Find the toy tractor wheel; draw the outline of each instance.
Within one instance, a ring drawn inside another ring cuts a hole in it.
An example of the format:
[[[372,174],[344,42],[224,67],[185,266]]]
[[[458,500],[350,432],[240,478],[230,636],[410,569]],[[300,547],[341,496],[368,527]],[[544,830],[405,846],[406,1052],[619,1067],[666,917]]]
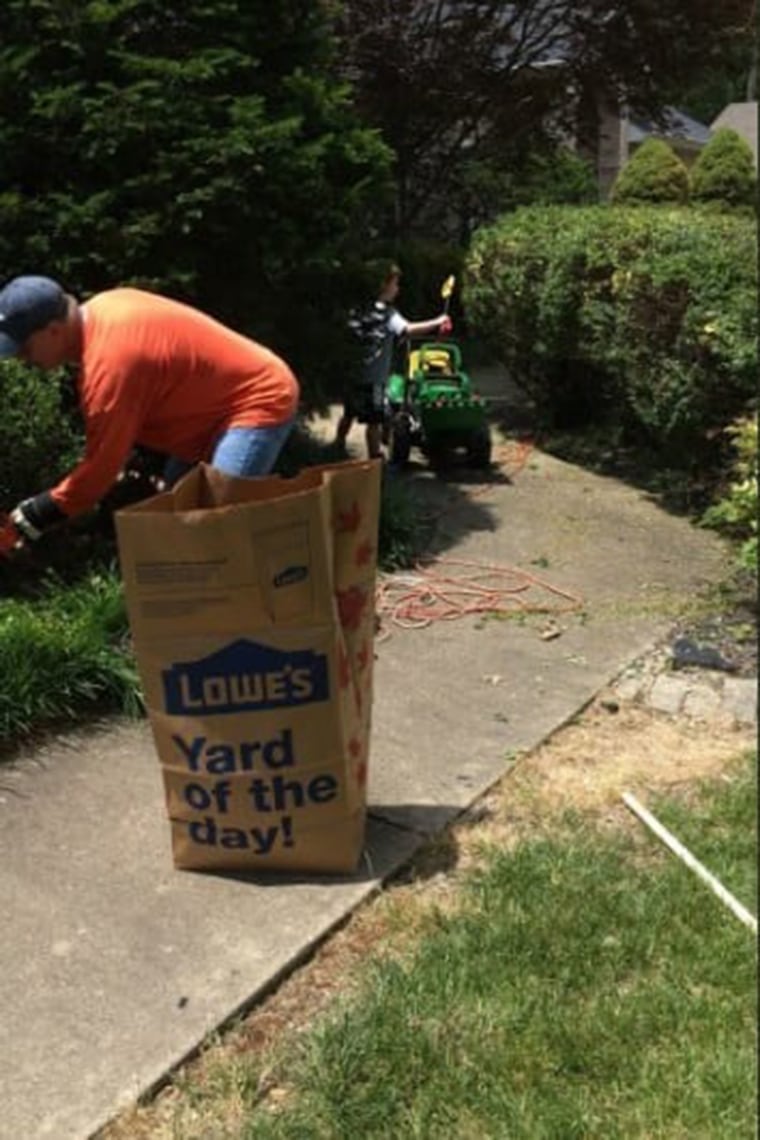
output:
[[[471,468],[486,469],[491,465],[491,436],[488,424],[484,423],[473,431],[467,445],[467,463]]]
[[[428,446],[428,459],[431,467],[435,472],[444,473],[451,467],[453,455],[452,450],[438,443]]]
[[[409,460],[412,445],[411,428],[407,415],[399,414],[393,419],[392,427],[390,458],[391,464],[402,468],[406,466]]]

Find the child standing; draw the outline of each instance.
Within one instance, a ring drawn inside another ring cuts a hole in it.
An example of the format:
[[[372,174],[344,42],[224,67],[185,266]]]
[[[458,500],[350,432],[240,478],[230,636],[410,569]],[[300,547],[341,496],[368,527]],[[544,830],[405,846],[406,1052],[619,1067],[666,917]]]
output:
[[[426,321],[410,322],[393,306],[399,291],[401,272],[397,264],[391,263],[383,271],[375,301],[350,313],[349,326],[361,345],[360,371],[350,386],[344,402],[344,409],[337,427],[335,445],[344,451],[347,436],[355,419],[366,426],[366,446],[370,458],[381,458],[383,431],[386,415],[386,388],[391,369],[395,338],[444,331],[451,322],[446,313]]]

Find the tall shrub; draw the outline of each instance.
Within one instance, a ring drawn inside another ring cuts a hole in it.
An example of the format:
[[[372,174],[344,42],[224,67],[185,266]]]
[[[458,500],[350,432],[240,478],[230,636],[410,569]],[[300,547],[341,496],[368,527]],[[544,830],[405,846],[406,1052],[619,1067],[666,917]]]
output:
[[[601,207],[583,209],[559,208],[518,211],[476,235],[466,265],[465,299],[469,321],[549,414],[572,400],[591,413],[602,408],[614,421],[645,434],[653,444],[668,449],[671,460],[688,463],[704,451],[707,430],[727,425],[756,392],[757,344],[757,292],[756,227],[753,219],[684,209]]]
[[[46,488],[59,478],[78,457],[81,441],[77,420],[72,413],[73,390],[62,373],[46,375],[25,367],[15,360],[0,360],[0,512],[9,510],[24,496]]]
[[[329,6],[294,0],[101,0],[97,3],[62,3],[58,0],[4,0],[0,49],[0,278],[37,270],[59,278],[73,292],[85,295],[116,283],[146,284],[194,302],[281,350],[292,362],[309,391],[330,377],[336,346],[333,334],[340,305],[341,265],[348,248],[362,245],[386,181],[389,156],[377,133],[363,126],[352,109],[349,91],[337,79]]]
[[[689,176],[685,164],[665,141],[657,138],[649,138],[637,149],[618,174],[612,189],[611,199],[614,203],[625,204],[644,203],[648,204],[663,203],[685,203],[689,194]]]
[[[702,203],[716,203],[727,207],[750,206],[757,201],[757,177],[754,167],[752,151],[748,143],[735,131],[729,128],[720,128],[713,136],[700,153],[691,171],[691,194],[694,201]]]

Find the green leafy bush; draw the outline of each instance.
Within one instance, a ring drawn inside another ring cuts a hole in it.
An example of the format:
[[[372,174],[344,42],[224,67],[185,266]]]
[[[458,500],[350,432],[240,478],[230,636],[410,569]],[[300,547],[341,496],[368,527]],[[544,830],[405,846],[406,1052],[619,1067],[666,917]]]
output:
[[[457,166],[461,210],[470,217],[485,219],[523,206],[541,204],[589,204],[598,201],[598,184],[595,172],[589,163],[563,146],[551,150],[535,149],[523,155],[511,153],[503,154],[490,160],[465,161]]]
[[[578,409],[590,420],[601,417],[645,436],[653,445],[668,449],[670,462],[688,465],[700,458],[708,430],[727,425],[745,406],[756,390],[757,342],[757,299],[756,228],[754,219],[687,209],[600,207],[579,209],[556,207],[519,211],[476,235],[466,265],[465,299],[470,322],[549,417],[557,421],[568,407]]]
[[[595,171],[591,164],[569,149],[562,147],[549,154],[537,153],[530,156],[525,166],[522,181],[522,204],[590,204],[598,200],[598,183]]]
[[[205,0],[201,3],[144,0],[67,4],[52,0],[7,0],[3,5],[3,45],[0,54],[0,150],[0,259],[4,279],[22,271],[50,272],[78,297],[126,282],[160,290],[195,304],[282,352],[301,379],[306,402],[317,398],[339,366],[341,345],[334,340],[344,257],[363,247],[389,189],[390,154],[379,134],[360,121],[347,86],[337,77],[333,6],[292,0]]]
[[[577,320],[582,298],[582,277],[576,267],[585,259],[588,228],[584,223],[585,211],[553,207],[525,209],[504,217],[492,227],[482,229],[475,235],[465,266],[464,297],[471,329],[482,336],[496,356],[504,361],[514,378],[529,391],[547,414],[556,412],[569,388],[566,374],[579,352]]]
[[[611,198],[614,203],[623,204],[643,203],[647,204],[664,203],[686,203],[689,195],[689,176],[686,166],[669,145],[661,139],[649,138],[637,149],[619,173],[612,188]]]
[[[9,509],[21,498],[49,487],[76,461],[82,442],[75,418],[65,405],[73,396],[62,374],[44,376],[12,359],[0,362],[0,483],[0,511]]]
[[[729,481],[724,494],[703,516],[704,524],[722,531],[739,542],[739,562],[744,568],[757,571],[758,567],[758,419],[756,411],[752,416],[743,417],[724,429],[734,444],[734,455]]]
[[[694,201],[706,203],[717,203],[727,207],[750,206],[756,202],[757,190],[757,178],[754,167],[752,151],[748,143],[735,131],[729,128],[722,128],[717,131],[700,153],[691,171],[691,194]]]
[[[425,319],[440,314],[443,305],[440,290],[445,279],[453,273],[460,283],[465,253],[461,247],[447,243],[432,240],[412,239],[393,252],[392,259],[396,261],[402,271],[399,296],[396,302],[401,312],[411,320]],[[451,299],[451,310],[455,323],[462,317],[458,286]]]

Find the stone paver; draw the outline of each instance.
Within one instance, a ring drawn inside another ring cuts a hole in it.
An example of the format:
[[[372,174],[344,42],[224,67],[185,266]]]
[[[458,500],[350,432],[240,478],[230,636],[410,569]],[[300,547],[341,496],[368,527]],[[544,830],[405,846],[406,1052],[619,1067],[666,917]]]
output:
[[[687,684],[681,708],[685,715],[696,719],[708,720],[718,716],[722,710],[722,695],[720,689],[713,687],[707,682]]]
[[[676,677],[666,674],[662,674],[656,677],[648,696],[648,703],[656,710],[674,715],[680,712],[685,699],[688,687],[681,678]]]
[[[726,678],[723,685],[722,706],[725,710],[735,717],[739,723],[750,725],[757,723],[758,703],[758,684],[756,678]]]
[[[658,646],[641,659],[630,664],[615,680],[612,687],[618,699],[644,705],[671,716],[681,715],[704,720],[722,718],[746,726],[756,725],[758,709],[758,686],[756,677],[729,677],[721,672],[705,668],[671,671],[671,658],[669,653]]]

